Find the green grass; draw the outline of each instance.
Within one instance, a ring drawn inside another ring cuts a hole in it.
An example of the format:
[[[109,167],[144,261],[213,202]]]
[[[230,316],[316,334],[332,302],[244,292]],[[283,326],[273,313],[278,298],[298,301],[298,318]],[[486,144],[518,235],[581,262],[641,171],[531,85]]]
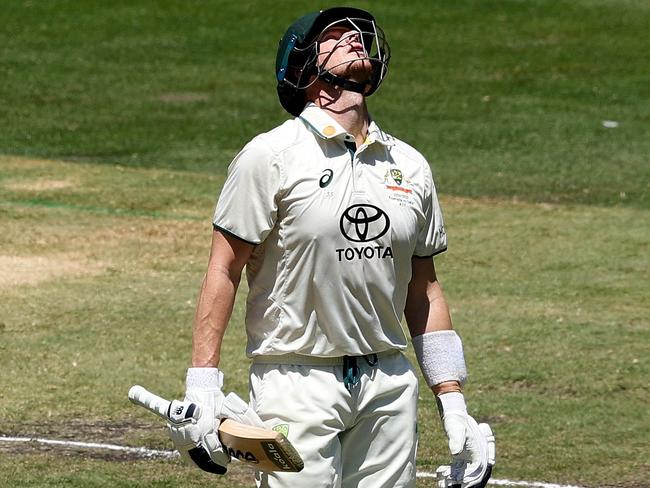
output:
[[[371,101],[372,112],[384,127],[417,147],[434,163],[440,183],[448,194],[515,198],[519,200],[569,202],[648,208],[650,136],[650,53],[644,44],[650,19],[647,2],[589,0],[571,1],[466,0],[461,2],[373,2],[371,7],[389,35],[394,55],[386,83]],[[125,165],[169,168],[222,173],[236,151],[251,137],[286,118],[275,97],[273,69],[277,42],[287,25],[301,13],[316,8],[314,2],[284,1],[281,9],[272,1],[217,2],[170,1],[151,3],[118,1],[109,3],[76,1],[32,2],[8,0],[3,3],[3,27],[0,38],[0,153]],[[619,121],[618,129],[603,128],[604,120]]]
[[[180,461],[162,461],[110,462],[105,460],[74,457],[62,461],[61,457],[56,455],[22,456],[9,455],[0,459],[0,465],[3,469],[0,475],[0,481],[4,482],[3,486],[15,486],[35,488],[46,487],[76,486],[91,488],[103,488],[108,486],[122,488],[143,486],[165,488],[174,486],[199,488],[209,486],[235,488],[247,488],[254,485],[252,472],[246,471],[240,467],[232,468],[227,481],[215,481],[215,476],[203,472]]]
[[[650,22],[650,3],[624,0],[464,0],[456,2],[411,1],[407,5],[386,1],[353,3],[372,10],[387,32],[393,51],[390,75],[369,106],[381,126],[420,149],[432,163],[442,197],[451,248],[436,261],[456,325],[464,339],[471,376],[466,392],[472,414],[491,423],[498,437],[497,478],[538,480],[587,486],[648,486],[647,437],[649,309],[647,278],[650,198],[650,55],[645,42]],[[276,43],[288,24],[302,13],[330,3],[301,0],[218,2],[110,2],[5,0],[0,13],[0,363],[0,435],[28,435],[170,449],[162,423],[126,401],[127,388],[138,382],[167,396],[182,396],[184,371],[189,362],[193,308],[207,258],[211,228],[209,219],[229,161],[247,140],[287,118],[276,99],[273,72]],[[250,474],[235,466],[230,477],[217,480],[177,461],[138,461],[81,452],[0,445],[0,486],[251,486]],[[225,387],[246,396],[243,318],[244,283],[224,346]],[[432,396],[422,390],[419,471],[431,471],[448,459]],[[617,128],[604,128],[605,119],[619,122]],[[418,479],[418,487],[431,486],[430,480]]]
[[[139,382],[167,396],[182,396],[184,370],[189,365],[191,317],[209,246],[211,210],[221,179],[197,178],[197,173],[155,169],[118,169],[110,166],[23,160],[0,158],[0,210],[2,259],[0,317],[0,356],[5,372],[0,378],[0,434],[33,435],[169,449],[170,445],[160,421],[125,400],[130,385]],[[471,376],[466,395],[473,414],[492,423],[498,438],[497,477],[602,486],[616,484],[640,486],[648,472],[643,447],[647,430],[648,366],[645,350],[649,339],[645,275],[648,228],[636,224],[648,218],[646,209],[608,208],[443,198],[451,249],[436,261],[456,325],[464,339]],[[7,486],[103,486],[136,486],[144,480],[154,486],[184,486],[202,481],[217,486],[251,485],[241,467],[235,477],[217,481],[199,477],[177,462],[129,462],[126,472],[121,468],[125,461],[31,451],[20,456],[14,451],[0,458],[0,470]],[[245,396],[248,363],[243,356],[243,287],[226,339],[221,367],[227,372],[226,387]],[[417,469],[430,472],[446,460],[444,439],[431,395],[423,389],[420,415],[422,437]],[[188,200],[168,198],[169,194],[187,194]],[[603,459],[617,466],[615,474]]]

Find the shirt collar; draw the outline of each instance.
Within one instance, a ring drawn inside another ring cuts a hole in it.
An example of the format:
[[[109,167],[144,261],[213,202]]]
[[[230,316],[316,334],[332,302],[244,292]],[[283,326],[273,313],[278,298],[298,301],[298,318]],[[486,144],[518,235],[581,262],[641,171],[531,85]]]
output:
[[[386,133],[376,124],[374,120],[371,120],[369,125],[368,134],[368,144],[375,142],[377,142],[386,146],[394,146],[395,142],[393,137]]]
[[[319,136],[324,139],[328,139],[341,138],[354,141],[354,137],[347,133],[344,128],[323,110],[319,107],[312,103],[309,103],[302,112],[299,117]],[[367,144],[369,145],[376,141],[387,146],[394,145],[393,138],[381,130],[374,120],[371,120],[368,130]]]

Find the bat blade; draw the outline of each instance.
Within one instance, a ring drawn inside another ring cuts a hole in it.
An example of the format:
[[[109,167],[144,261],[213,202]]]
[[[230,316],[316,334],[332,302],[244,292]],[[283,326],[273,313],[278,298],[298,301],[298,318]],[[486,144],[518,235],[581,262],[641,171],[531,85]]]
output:
[[[219,426],[219,437],[222,443],[232,457],[248,463],[257,470],[268,471],[298,472],[304,468],[304,463],[301,457],[289,440],[281,433],[269,429],[243,424],[226,418]]]

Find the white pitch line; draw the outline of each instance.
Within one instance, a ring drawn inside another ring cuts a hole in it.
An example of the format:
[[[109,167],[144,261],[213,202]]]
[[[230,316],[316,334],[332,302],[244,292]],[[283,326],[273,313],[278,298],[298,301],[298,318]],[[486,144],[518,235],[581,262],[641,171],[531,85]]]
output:
[[[571,485],[562,485],[550,483],[540,482],[520,481],[516,481],[496,479],[491,479],[488,484],[496,485],[509,486],[524,486],[528,487],[551,488],[584,488],[579,486]]]
[[[90,443],[74,441],[68,441],[26,437],[0,437],[0,442],[10,442],[35,443],[49,445],[54,445],[70,447],[75,447],[89,449],[100,449],[125,452],[148,458],[161,458],[172,459],[179,456],[178,451],[155,450],[142,447],[130,447],[111,444],[95,443]]]
[[[28,437],[8,437],[0,436],[0,442],[30,443],[90,449],[100,449],[125,452],[145,458],[154,458],[173,459],[179,457],[178,451],[149,449],[142,447],[131,447],[111,444],[58,440]],[[533,488],[584,488],[579,486],[555,484],[551,483],[530,481],[516,481],[501,479],[490,479],[488,485],[505,486],[519,486]],[[436,474],[428,472],[417,472],[417,478],[434,478]]]
[[[580,486],[568,485],[563,485],[543,482],[529,481],[516,481],[504,479],[497,479],[491,478],[488,483],[488,485],[511,486],[521,486],[533,488],[585,488]],[[435,478],[435,473],[425,472],[418,472],[416,476],[419,478]]]

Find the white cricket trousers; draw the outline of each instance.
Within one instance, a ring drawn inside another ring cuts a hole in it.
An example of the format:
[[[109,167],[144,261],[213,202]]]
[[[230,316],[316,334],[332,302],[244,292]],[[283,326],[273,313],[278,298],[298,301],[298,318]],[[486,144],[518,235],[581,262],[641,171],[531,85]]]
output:
[[[336,358],[332,359],[301,357],[296,355],[255,358],[250,371],[250,390],[252,404],[267,427],[284,431],[304,460],[304,469],[298,473],[256,473],[257,486],[269,488],[386,488],[415,487],[417,436],[417,412],[418,382],[416,373],[410,361],[398,350],[350,359]]]

